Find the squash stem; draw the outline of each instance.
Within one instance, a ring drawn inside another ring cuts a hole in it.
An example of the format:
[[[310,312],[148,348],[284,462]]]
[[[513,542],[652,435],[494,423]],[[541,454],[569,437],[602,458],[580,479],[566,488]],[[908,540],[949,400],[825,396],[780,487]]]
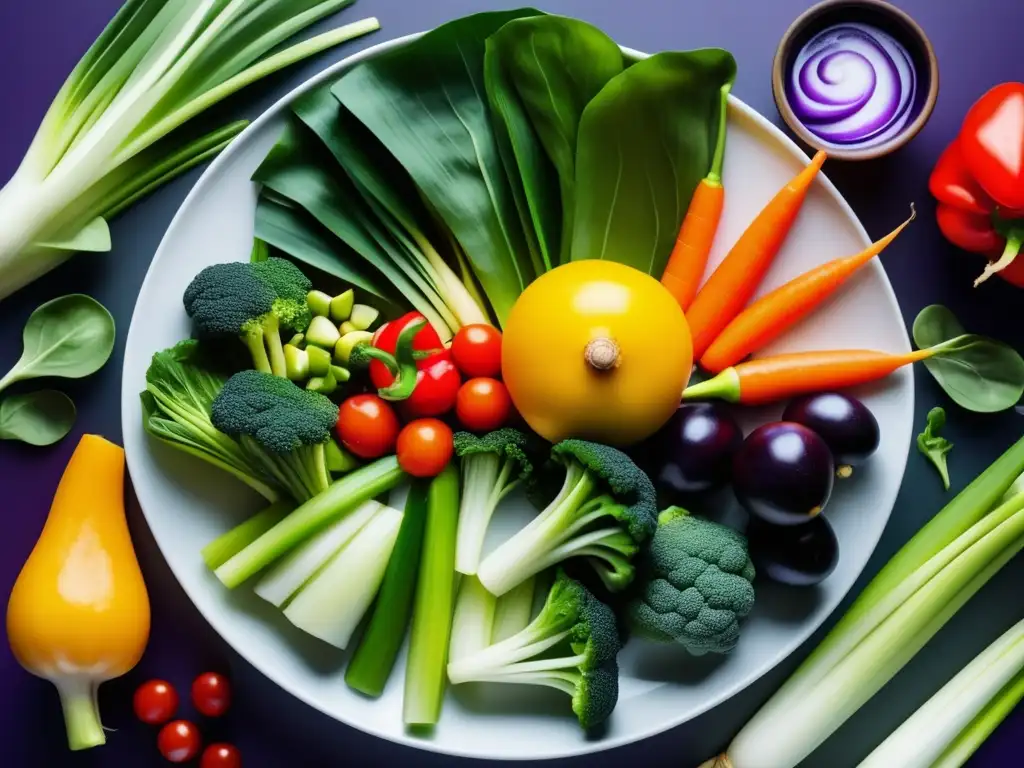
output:
[[[59,693],[64,715],[69,748],[74,752],[102,745],[106,742],[105,733],[100,718],[97,699],[98,683],[81,679],[72,679],[55,683]]]

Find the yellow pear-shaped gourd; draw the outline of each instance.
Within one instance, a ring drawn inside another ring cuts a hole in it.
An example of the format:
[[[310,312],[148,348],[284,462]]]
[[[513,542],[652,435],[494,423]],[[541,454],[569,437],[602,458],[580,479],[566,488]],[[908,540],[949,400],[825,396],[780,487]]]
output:
[[[140,659],[149,637],[150,611],[147,593],[128,531],[124,503],[124,449],[100,437],[86,434],[77,446],[57,488],[45,526],[13,588],[7,609],[7,634],[14,656],[27,671],[54,683],[60,692],[70,748],[76,751],[105,743],[96,702],[98,684],[129,672]]]

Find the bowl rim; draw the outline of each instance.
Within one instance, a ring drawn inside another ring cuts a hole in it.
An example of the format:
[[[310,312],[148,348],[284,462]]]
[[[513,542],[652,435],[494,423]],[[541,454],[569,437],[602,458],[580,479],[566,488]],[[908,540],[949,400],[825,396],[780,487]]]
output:
[[[939,85],[939,67],[933,45],[921,26],[906,12],[885,0],[823,0],[804,12],[791,23],[778,44],[772,66],[772,89],[777,108],[788,128],[794,132],[800,141],[816,150],[826,151],[830,158],[841,160],[867,160],[879,158],[904,146],[917,135],[930,118],[936,104]],[[807,129],[793,111],[784,87],[786,62],[797,36],[823,15],[844,8],[854,10],[868,8],[889,16],[902,26],[920,43],[925,57],[929,81],[928,91],[920,113],[904,130],[882,144],[862,149],[844,149],[823,145],[820,139]]]

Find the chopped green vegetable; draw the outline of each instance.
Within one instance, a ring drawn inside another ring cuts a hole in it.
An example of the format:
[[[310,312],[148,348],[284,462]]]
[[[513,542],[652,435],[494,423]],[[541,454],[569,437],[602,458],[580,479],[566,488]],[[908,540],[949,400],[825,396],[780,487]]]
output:
[[[650,479],[622,451],[592,442],[570,439],[553,446],[551,458],[564,477],[560,492],[535,519],[492,552],[481,563],[476,573],[486,588],[499,597],[526,579],[571,557],[586,557],[606,586],[613,591],[622,591],[635,575],[631,559],[657,526],[655,491]]]
[[[632,627],[638,634],[660,642],[677,642],[695,655],[709,653],[727,653],[735,647],[740,635],[740,620],[749,614],[754,604],[754,570],[744,537],[726,526],[691,515],[681,507],[670,507],[660,514],[658,527],[640,564],[640,591],[629,607],[629,619]]]
[[[318,376],[310,378],[306,384],[306,390],[326,396],[335,392],[337,388],[337,382],[331,374],[324,376]]]
[[[309,359],[309,366],[310,374],[314,376],[326,376],[331,373],[332,359],[332,353],[327,349],[317,346],[310,346],[305,350]]]
[[[342,336],[334,347],[334,359],[340,363],[348,365],[352,351],[357,345],[364,344],[369,344],[373,338],[373,334],[367,331],[353,331]]]
[[[331,299],[329,310],[330,318],[336,323],[340,324],[348,320],[354,306],[354,291],[349,289]]]
[[[349,321],[345,321],[340,324],[339,329],[340,335],[346,335],[350,333],[356,332],[360,330],[353,322]]]
[[[485,682],[540,685],[555,688],[571,696],[573,711],[584,728],[589,729],[601,724],[613,711],[618,699],[618,673],[617,656],[621,643],[614,614],[608,606],[598,600],[579,583],[560,572],[540,613],[526,628],[511,637],[464,658],[453,660],[448,666],[448,676],[452,683]]]
[[[411,486],[407,499],[401,528],[381,586],[380,592],[368,625],[346,670],[345,681],[349,687],[368,696],[378,697],[382,694],[404,640],[410,620],[427,516],[427,484],[423,481],[415,481]]]
[[[285,375],[289,380],[299,382],[305,381],[311,374],[309,356],[306,350],[297,347],[289,343],[284,345],[283,350],[285,362]]]
[[[442,708],[445,684],[445,674],[455,599],[455,573],[454,566],[457,522],[459,506],[459,474],[452,463],[429,483],[427,494],[427,513],[416,588],[406,672],[403,718],[407,726],[431,726],[437,723]]]
[[[351,471],[359,466],[359,461],[350,453],[341,447],[332,439],[325,444],[325,463],[328,470],[332,475],[342,474]]]
[[[311,312],[315,316],[329,316],[332,298],[329,294],[318,290],[311,290],[307,295],[307,302]]]
[[[294,508],[295,504],[289,499],[274,502],[205,546],[200,552],[208,569],[214,570],[246,547],[287,516]]]
[[[373,307],[362,304],[355,304],[352,309],[350,317],[348,321],[353,326],[353,330],[367,330],[376,322],[380,314],[379,310]]]
[[[917,437],[917,448],[935,466],[941,477],[945,490],[950,489],[950,480],[946,457],[953,447],[953,443],[937,434],[945,426],[946,416],[944,409],[936,406],[929,411],[925,428]]]
[[[341,336],[338,327],[327,317],[319,316],[313,318],[305,334],[307,344],[315,345],[327,349],[333,349]]]

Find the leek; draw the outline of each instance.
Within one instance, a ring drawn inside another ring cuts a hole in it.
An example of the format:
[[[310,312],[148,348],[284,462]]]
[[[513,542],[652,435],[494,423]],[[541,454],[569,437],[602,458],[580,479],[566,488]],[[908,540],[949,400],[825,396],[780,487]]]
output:
[[[6,297],[65,261],[77,251],[108,251],[111,246],[107,220],[153,189],[223,149],[246,124],[239,121],[197,138],[178,129],[204,110],[259,79],[321,51],[380,28],[376,19],[364,19],[276,51],[283,42],[318,20],[350,4],[354,0],[127,0],[72,72],[53,101],[16,173],[0,191],[0,298]]]
[[[949,768],[961,765],[1021,697],[1024,665],[1024,620],[1012,627],[980,654],[944,686],[884,741],[860,764],[860,768],[887,768],[894,765],[903,768],[930,768],[938,764]],[[999,720],[980,716],[994,711],[1000,714]],[[978,730],[985,731],[980,741],[976,738]],[[973,747],[968,752],[963,747],[969,744]],[[989,707],[992,702],[997,705],[994,710]]]
[[[1024,492],[1004,496],[1024,471],[1024,441],[1023,437],[955,498],[888,562],[818,647],[782,687],[736,736],[725,753],[704,765],[719,768],[790,768],[797,765],[877,692],[928,642],[968,599],[1024,547]]]

